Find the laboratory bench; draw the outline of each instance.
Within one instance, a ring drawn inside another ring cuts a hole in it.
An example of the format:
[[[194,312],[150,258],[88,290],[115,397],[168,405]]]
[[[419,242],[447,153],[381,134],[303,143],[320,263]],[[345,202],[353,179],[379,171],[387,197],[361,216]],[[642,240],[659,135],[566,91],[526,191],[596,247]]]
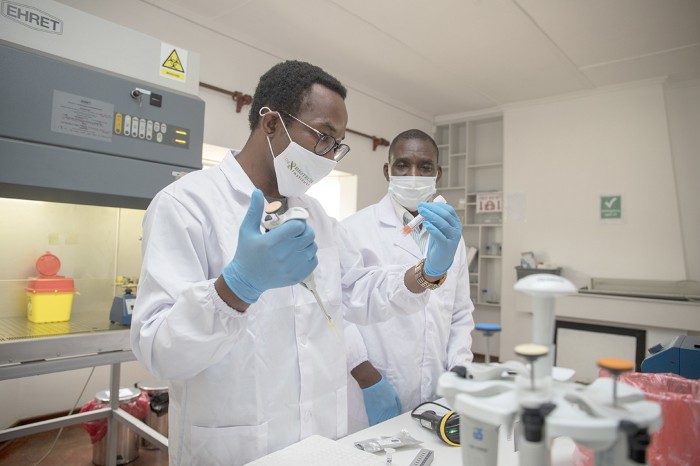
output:
[[[422,449],[432,450],[433,454],[431,463],[424,463],[434,466],[463,466],[461,448],[448,445],[440,440],[434,432],[422,426],[408,412],[335,441],[317,435],[313,435],[299,442],[251,462],[247,466],[329,466],[408,466],[425,465],[415,461]],[[362,451],[355,446],[356,442],[384,437],[394,437],[404,429],[407,433],[421,444],[395,448],[390,464],[384,450],[374,453]],[[571,466],[573,462],[575,443],[570,438],[556,438],[552,444],[550,466]],[[498,462],[496,466],[517,466],[519,462],[512,436],[508,436],[507,429],[501,428],[499,432]],[[439,403],[446,406],[446,400],[440,399]]]
[[[447,445],[432,431],[420,425],[419,421],[411,417],[410,411],[401,415],[347,436],[338,440],[340,444],[354,447],[355,442],[383,436],[393,436],[405,428],[414,439],[422,441],[420,445],[398,448],[393,455],[392,466],[410,466],[413,460],[422,448],[434,451],[432,466],[462,466],[461,448]],[[572,440],[567,438],[558,438],[553,442],[550,466],[571,466],[575,446]],[[499,432],[498,466],[518,466],[518,460],[513,441],[502,428]],[[385,455],[381,452],[376,454],[382,461]],[[437,402],[446,406],[446,401],[442,399]]]
[[[111,365],[110,384],[110,394],[119,392],[120,369],[121,363],[135,360],[130,344],[129,328],[105,320],[104,315],[84,314],[77,313],[67,322],[35,324],[22,317],[12,317],[0,318],[0,381],[104,365]],[[392,466],[409,466],[422,447],[434,451],[433,466],[462,466],[461,449],[443,443],[434,432],[423,427],[408,412],[333,442],[320,443],[327,448],[326,454],[332,455],[336,452],[335,448],[341,448],[340,453],[347,448],[355,449],[354,443],[366,439],[394,435],[405,429],[414,438],[423,442],[419,445],[395,449]],[[111,396],[108,407],[11,428],[0,430],[0,442],[24,436],[99,419],[108,419],[108,432],[107,453],[107,466],[116,465],[116,428],[110,427],[118,422],[135,431],[162,449],[167,450],[168,440],[161,434],[119,408],[118,398]],[[552,450],[551,466],[571,466],[574,443],[568,438],[555,439]],[[518,464],[512,438],[508,439],[504,429],[500,431],[498,466],[509,466]],[[378,464],[384,464],[385,454],[380,452],[375,455]],[[285,454],[285,449],[273,454],[277,457]],[[318,466],[326,466],[330,463],[322,462]],[[295,449],[294,445],[289,448],[291,453]],[[446,404],[445,400],[437,400],[442,404]],[[307,462],[304,466],[316,466]],[[328,449],[329,443],[335,446]]]
[[[129,328],[109,322],[103,314],[89,313],[74,313],[69,321],[50,323],[32,323],[24,317],[0,317],[0,381],[105,365],[110,365],[110,399],[108,407],[0,430],[0,442],[37,433],[99,419],[107,419],[108,425],[107,450],[107,466],[116,465],[117,438],[116,423],[120,423],[133,430],[162,449],[167,449],[168,443],[167,438],[120,408],[118,400],[120,381],[121,363],[136,360],[130,346]]]

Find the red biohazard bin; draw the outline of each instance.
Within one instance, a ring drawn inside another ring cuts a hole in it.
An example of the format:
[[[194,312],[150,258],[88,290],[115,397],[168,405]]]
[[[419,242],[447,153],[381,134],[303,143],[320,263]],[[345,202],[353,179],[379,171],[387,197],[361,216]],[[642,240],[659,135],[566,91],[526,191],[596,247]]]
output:
[[[659,403],[662,410],[662,428],[651,434],[651,443],[647,451],[647,464],[654,466],[679,466],[700,465],[700,380],[686,378],[670,373],[642,373],[635,372],[621,374],[618,380],[643,391],[647,400]],[[574,466],[593,466],[593,452],[578,445],[574,455]],[[608,375],[606,371],[601,371],[601,376]]]

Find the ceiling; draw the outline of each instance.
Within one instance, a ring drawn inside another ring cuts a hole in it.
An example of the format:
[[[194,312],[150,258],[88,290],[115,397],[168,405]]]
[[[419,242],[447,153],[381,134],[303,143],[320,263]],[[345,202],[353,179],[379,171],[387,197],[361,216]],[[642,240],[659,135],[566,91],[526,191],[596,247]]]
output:
[[[640,80],[665,77],[672,82],[700,79],[700,0],[196,0],[142,0],[281,59],[299,59],[317,64],[341,79],[350,89],[364,93],[422,117],[476,111],[505,104]]]

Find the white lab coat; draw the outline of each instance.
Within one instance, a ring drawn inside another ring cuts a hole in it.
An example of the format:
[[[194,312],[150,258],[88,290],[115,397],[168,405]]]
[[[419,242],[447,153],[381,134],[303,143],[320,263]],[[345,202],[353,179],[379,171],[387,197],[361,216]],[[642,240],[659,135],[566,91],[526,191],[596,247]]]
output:
[[[472,313],[474,308],[470,298],[468,269],[464,240],[460,241],[453,264],[450,268],[445,283],[438,289],[431,291],[428,305],[404,318],[393,318],[387,321],[367,326],[347,325],[346,332],[349,370],[368,359],[396,389],[404,412],[411,410],[423,401],[435,401],[438,377],[447,370],[472,360],[471,335],[474,325]],[[412,236],[402,234],[403,221],[398,216],[390,198],[388,194],[378,203],[368,207],[345,219],[342,223],[362,255],[365,265],[391,265],[411,266],[424,257]],[[349,432],[353,432],[369,426],[361,390],[355,380],[348,373]]]
[[[132,349],[139,360],[157,377],[170,380],[169,447],[170,465],[240,465],[317,433],[333,439],[347,434],[346,370],[342,309],[346,309],[345,318],[362,324],[427,303],[428,293],[413,294],[403,285],[404,268],[376,269],[363,268],[361,256],[349,243],[342,227],[326,214],[318,202],[306,195],[289,199],[289,206],[303,206],[310,211],[308,222],[315,231],[319,262],[315,274],[318,291],[338,327],[339,337],[331,329],[311,293],[299,285],[266,291],[244,314],[230,308],[220,299],[213,286],[222,269],[234,257],[240,224],[248,208],[254,186],[231,153],[218,167],[189,174],[159,192],[149,207],[144,220],[142,273],[131,328]],[[260,264],[272,270],[276,264]]]

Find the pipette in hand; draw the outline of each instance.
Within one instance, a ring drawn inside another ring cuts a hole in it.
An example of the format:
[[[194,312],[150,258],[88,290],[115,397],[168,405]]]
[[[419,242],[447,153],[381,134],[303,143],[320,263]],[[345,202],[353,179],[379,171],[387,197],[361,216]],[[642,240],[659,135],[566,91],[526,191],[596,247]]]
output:
[[[424,219],[423,215],[418,214],[416,217],[403,227],[403,234],[406,235],[410,234],[414,229],[423,223]],[[445,199],[442,195],[438,195],[432,202],[446,203]]]
[[[277,227],[290,220],[295,219],[306,221],[309,216],[307,210],[302,207],[292,207],[280,215],[278,213],[282,206],[281,201],[274,201],[265,206],[265,217],[261,225],[268,231]],[[313,272],[300,283],[312,293],[317,303],[326,317],[328,324],[337,336],[339,336],[337,329],[331,316],[325,307],[317,291],[313,273]]]
[[[334,333],[339,337],[338,332],[331,315],[326,309],[317,291],[316,287],[313,273],[303,280],[301,284],[312,293],[317,303],[323,312],[327,320],[328,325],[330,326]]]

